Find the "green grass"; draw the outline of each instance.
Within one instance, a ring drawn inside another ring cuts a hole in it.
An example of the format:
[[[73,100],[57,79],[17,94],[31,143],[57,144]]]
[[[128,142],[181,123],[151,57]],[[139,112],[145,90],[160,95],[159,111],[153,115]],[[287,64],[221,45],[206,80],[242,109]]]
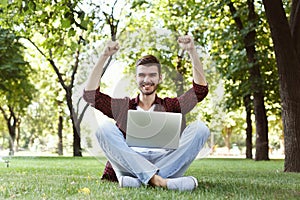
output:
[[[54,157],[13,157],[10,162],[10,167],[6,167],[5,163],[0,162],[0,199],[51,199],[55,200],[64,199],[103,199],[107,200],[112,199],[205,199],[264,199],[268,200],[273,199],[300,199],[300,174],[294,173],[283,173],[283,160],[264,161],[256,162],[251,160],[237,159],[209,159],[195,160],[185,175],[192,175],[198,178],[199,182],[199,186],[194,192],[185,192],[169,191],[165,189],[148,187],[136,188],[119,188],[117,183],[113,183],[100,180],[101,175],[104,167],[105,159],[98,159],[90,157],[78,158]]]

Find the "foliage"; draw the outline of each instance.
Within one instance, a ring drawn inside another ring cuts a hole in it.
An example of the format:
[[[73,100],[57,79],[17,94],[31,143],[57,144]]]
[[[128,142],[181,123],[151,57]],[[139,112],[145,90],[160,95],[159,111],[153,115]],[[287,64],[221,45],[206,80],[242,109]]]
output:
[[[24,85],[28,81],[27,79],[29,74],[31,70],[28,64],[24,59],[23,53],[24,49],[20,43],[17,36],[9,30],[0,28],[0,68],[1,72],[0,77],[0,90],[3,94],[7,94],[7,99],[12,100],[18,96],[12,96],[12,93],[19,92],[16,90],[21,84],[21,80]],[[19,95],[25,92],[24,91],[20,91]],[[23,103],[27,102],[25,98]],[[22,87],[24,88],[19,89],[26,89],[26,87]]]
[[[135,69],[134,64],[139,57],[146,54],[152,54],[160,59],[162,66],[163,80],[158,91],[161,96],[177,96],[181,94],[179,86],[178,86],[182,78],[183,88],[184,91],[190,88],[192,80],[191,63],[186,52],[182,51],[177,44],[177,39],[179,35],[183,35],[195,31],[196,27],[197,26],[191,25],[196,23],[192,18],[200,11],[192,6],[192,0],[182,4],[178,1],[135,1],[131,9],[133,9],[133,14],[131,19],[127,23],[127,27],[124,32],[120,37],[122,47],[122,59],[128,63],[128,67],[125,69],[125,73],[134,73]],[[198,46],[200,38],[197,34],[195,38],[196,41],[197,49],[202,60],[207,74],[207,78],[210,84],[210,90],[214,92],[215,86],[215,81],[218,79],[212,61],[209,59],[205,48]],[[189,122],[190,121],[195,120],[199,113],[195,112],[187,116]],[[170,87],[171,84],[175,87]]]
[[[10,198],[19,199],[120,199],[227,199],[298,199],[300,179],[299,174],[286,174],[282,172],[283,160],[278,160],[255,162],[250,160],[230,159],[207,159],[194,161],[186,174],[194,176],[198,178],[199,186],[194,192],[183,192],[169,191],[164,189],[148,187],[134,188],[119,188],[118,184],[99,180],[106,161],[101,157],[99,161],[92,157],[80,158],[55,157],[17,157],[10,160],[10,167],[7,169],[5,163],[0,163],[0,199],[6,199]],[[99,166],[99,162],[104,164]]]
[[[204,120],[210,122],[212,120],[220,122],[219,118],[223,118],[218,113],[216,106],[224,107],[218,102],[214,102],[212,106],[206,106],[212,103],[218,84],[222,78],[225,89],[226,109],[234,111],[243,106],[242,97],[251,92],[249,78],[245,70],[248,71],[250,67],[247,61],[241,34],[239,33],[229,12],[226,2],[217,2],[203,1],[201,2],[172,0],[174,1],[137,1],[141,3],[133,5],[134,12],[138,17],[131,20],[126,30],[131,31],[132,35],[126,35],[125,43],[129,45],[125,48],[131,50],[125,52],[125,59],[132,60],[130,66],[134,65],[134,61],[143,53],[145,54],[149,52],[158,55],[164,66],[168,66],[164,74],[166,78],[161,86],[160,94],[177,96],[175,91],[168,87],[174,83],[178,74],[183,77],[185,90],[190,86],[191,78],[191,66],[186,56],[179,49],[175,42],[178,35],[187,34],[193,34],[197,44],[203,45],[202,49],[199,48],[199,54],[204,63],[205,70],[210,89],[209,97],[202,103],[201,109],[191,113],[187,118],[190,121],[194,120],[200,114]],[[278,84],[276,81],[276,73],[269,69],[268,74],[275,75],[274,79],[267,77],[266,79],[269,84],[267,92],[274,95],[269,100],[270,109],[274,108],[273,101],[278,102]],[[264,41],[270,42],[266,33],[263,37]],[[239,14],[245,15],[246,9],[241,9]],[[246,34],[250,29],[246,27],[243,34]],[[278,104],[274,104],[277,105],[274,110],[278,113]],[[182,64],[183,68],[178,68],[178,64]],[[129,66],[129,68],[132,73],[134,68]],[[266,66],[270,66],[270,58]],[[163,32],[168,34],[159,34],[159,31]],[[240,6],[245,5],[241,3],[236,3]],[[128,58],[132,54],[137,56]],[[266,54],[271,53],[261,50]],[[225,103],[225,101],[219,99],[219,101]],[[181,57],[183,61],[178,61]],[[212,109],[216,111],[213,114]],[[215,69],[219,69],[217,73]]]
[[[0,67],[1,71],[0,80],[0,110],[2,115],[6,122],[2,124],[2,126],[7,125],[7,129],[9,133],[10,139],[10,149],[13,153],[14,145],[14,141],[17,135],[17,129],[20,127],[21,117],[24,114],[27,107],[31,102],[34,97],[36,90],[30,79],[30,76],[32,72],[32,68],[24,60],[24,56],[23,54],[24,48],[19,42],[18,37],[9,30],[1,29],[0,27],[0,41],[1,45],[0,56]]]
[[[175,78],[183,78],[184,91],[191,86],[191,64],[187,54],[179,49],[176,40],[179,35],[190,34],[194,36],[199,54],[203,62],[210,90],[208,97],[187,116],[188,122],[200,118],[207,122],[212,132],[220,137],[224,124],[233,119],[236,121],[237,133],[241,134],[244,124],[240,109],[243,105],[242,97],[251,92],[247,70],[252,66],[248,65],[242,43],[242,36],[238,31],[227,6],[230,1],[192,0],[183,1],[175,0],[157,0],[95,1],[89,0],[84,2],[79,0],[71,1],[67,0],[55,1],[5,1],[0,5],[1,27],[11,29],[16,33],[8,35],[15,38],[22,37],[31,42],[24,42],[28,48],[26,57],[36,71],[36,74],[31,74],[31,78],[40,92],[36,97],[28,111],[29,115],[22,118],[28,124],[22,130],[23,138],[28,141],[34,135],[44,136],[55,133],[59,111],[65,113],[66,133],[70,132],[70,116],[65,104],[66,100],[65,92],[62,87],[68,88],[85,81],[90,68],[96,61],[104,45],[104,40],[110,39],[119,39],[121,50],[115,57],[126,65],[125,74],[134,73],[134,63],[140,56],[150,53],[155,55],[162,61],[164,80],[159,89],[160,96],[175,96],[179,94],[176,87]],[[275,67],[275,58],[269,32],[260,0],[256,2],[256,9],[258,16],[258,23],[254,26],[257,31],[257,41],[258,61],[262,70],[268,115],[280,115],[280,105],[278,91],[278,78]],[[247,12],[246,1],[232,1],[237,8],[237,13],[245,24],[243,34],[249,32],[253,26],[246,19]],[[6,80],[2,76],[16,75],[14,66],[10,66],[6,72],[1,67],[0,86],[4,88]],[[18,51],[10,50],[6,56],[16,56],[9,61],[18,62],[17,54],[11,53]],[[280,130],[280,126],[276,123],[269,126]],[[73,104],[76,105],[78,98],[73,95]],[[72,92],[78,90],[82,94],[82,88],[73,88]],[[233,112],[237,115],[226,115],[228,111]],[[47,123],[42,124],[42,119],[46,119]],[[75,67],[78,60],[78,69]],[[284,1],[286,6],[289,1]],[[4,60],[1,56],[0,63]],[[31,134],[34,129],[35,134]],[[79,51],[80,55],[75,54]]]
[[[246,18],[248,13],[246,1],[237,2],[233,2],[234,6],[237,7],[237,11],[236,15],[241,19],[244,26],[240,33],[233,19],[233,17],[229,11],[228,2],[230,1],[213,1],[204,11],[205,20],[210,24],[206,29],[210,30],[207,36],[207,40],[211,41],[211,54],[214,60],[216,61],[218,69],[225,78],[226,102],[228,109],[235,109],[243,105],[242,98],[251,92],[249,76],[247,72],[251,67],[247,61],[246,54],[244,47],[243,37],[255,27],[257,34],[256,42],[257,60],[261,68],[261,72],[264,82],[263,86],[267,104],[270,111],[275,114],[280,114],[279,107],[279,96],[278,77],[276,69],[275,57],[273,52],[271,40],[269,38],[271,33],[266,29],[267,23],[264,14],[260,8],[262,3],[259,1],[255,4],[258,17],[258,23],[254,26]]]
[[[203,45],[202,49],[199,48],[199,54],[203,61],[210,88],[210,94],[201,104],[201,108],[190,113],[187,117],[188,121],[192,121],[199,116],[210,124],[212,129],[217,135],[222,129],[222,124],[220,118],[225,118],[217,108],[224,109],[223,103],[228,111],[238,112],[239,108],[243,107],[243,97],[252,91],[248,73],[251,66],[248,63],[242,37],[254,28],[257,28],[257,41],[258,61],[261,67],[264,81],[264,91],[266,98],[266,102],[269,115],[279,115],[280,111],[278,81],[278,76],[276,72],[275,58],[269,38],[269,31],[265,28],[267,23],[262,12],[259,8],[261,2],[256,3],[259,16],[259,24],[256,26],[247,21],[247,6],[245,1],[241,2],[233,2],[239,8],[237,14],[243,21],[245,25],[241,34],[232,18],[228,5],[228,1],[186,1],[171,0],[167,1],[134,1],[132,8],[133,10],[133,16],[128,23],[125,33],[119,37],[122,42],[122,59],[128,63],[129,67],[125,69],[126,73],[134,73],[134,62],[142,55],[151,53],[159,57],[163,65],[163,70],[165,78],[159,89],[159,94],[163,96],[176,96],[176,87],[172,88],[169,85],[174,85],[178,73],[183,77],[185,90],[190,86],[191,76],[191,67],[187,56],[181,52],[176,44],[176,36],[184,34],[193,34],[197,44]],[[217,102],[212,98],[217,98],[216,89],[221,83],[225,89],[225,100],[221,99]],[[237,133],[243,132],[241,129],[244,124],[241,120],[244,117],[236,114],[241,122],[237,123],[240,129]],[[178,58],[182,58],[182,68],[178,69]]]
[[[87,37],[93,25],[90,19],[80,7],[82,5],[77,1],[61,1],[57,2],[49,1],[38,2],[28,1],[14,1],[9,3],[7,7],[4,11],[5,20],[4,24],[7,26],[14,27],[14,30],[21,29],[17,31],[20,36],[27,39],[45,59],[43,64],[50,66],[54,71],[61,86],[65,93],[65,103],[69,111],[69,116],[73,125],[74,145],[74,156],[80,156],[80,129],[78,124],[80,120],[77,114],[75,114],[72,99],[72,90],[74,86],[75,78],[79,64],[79,58],[82,46],[88,41]]]

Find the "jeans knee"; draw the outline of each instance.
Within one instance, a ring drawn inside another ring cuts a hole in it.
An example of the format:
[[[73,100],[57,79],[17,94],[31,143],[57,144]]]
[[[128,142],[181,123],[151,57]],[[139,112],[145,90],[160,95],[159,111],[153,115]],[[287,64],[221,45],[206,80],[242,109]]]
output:
[[[205,141],[209,138],[210,134],[210,130],[209,129],[204,122],[200,121],[197,121],[196,123],[197,129],[196,127],[197,131],[195,131],[195,137],[196,137],[202,140],[206,140]]]
[[[114,126],[114,124],[112,122],[108,121],[103,121],[105,122],[101,122],[101,123],[98,127],[96,133],[95,133],[97,138],[99,142],[105,140],[107,140],[109,138],[111,134],[109,130],[111,130],[112,126]]]

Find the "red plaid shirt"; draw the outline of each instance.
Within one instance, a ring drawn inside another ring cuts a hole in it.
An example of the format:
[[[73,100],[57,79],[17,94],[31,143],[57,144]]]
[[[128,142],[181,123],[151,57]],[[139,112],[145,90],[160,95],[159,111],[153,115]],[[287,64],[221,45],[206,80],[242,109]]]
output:
[[[115,120],[118,127],[122,132],[125,139],[126,137],[127,112],[129,109],[136,110],[139,103],[139,95],[135,98],[130,99],[129,97],[121,98],[113,98],[105,94],[100,92],[98,87],[98,89],[89,91],[84,91],[83,97],[90,105],[99,110],[104,114],[111,118]],[[193,82],[193,87],[186,92],[182,95],[178,97],[172,98],[160,98],[157,95],[153,104],[155,104],[154,111],[159,111],[181,113],[184,115],[193,109],[197,103],[203,100],[207,96],[208,92],[208,86],[202,86],[197,84]],[[115,173],[110,163],[107,162],[102,178],[112,181],[117,181]],[[185,122],[182,127],[185,128]]]

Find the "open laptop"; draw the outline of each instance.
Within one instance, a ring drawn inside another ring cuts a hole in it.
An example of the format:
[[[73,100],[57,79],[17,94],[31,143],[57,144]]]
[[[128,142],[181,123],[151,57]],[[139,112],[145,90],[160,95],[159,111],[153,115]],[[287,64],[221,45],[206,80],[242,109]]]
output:
[[[128,146],[135,147],[161,148],[168,149],[177,149],[179,145],[180,134],[181,130],[182,115],[181,113],[159,112],[149,112],[133,110],[129,110],[128,113],[127,125],[126,138],[126,142]]]

